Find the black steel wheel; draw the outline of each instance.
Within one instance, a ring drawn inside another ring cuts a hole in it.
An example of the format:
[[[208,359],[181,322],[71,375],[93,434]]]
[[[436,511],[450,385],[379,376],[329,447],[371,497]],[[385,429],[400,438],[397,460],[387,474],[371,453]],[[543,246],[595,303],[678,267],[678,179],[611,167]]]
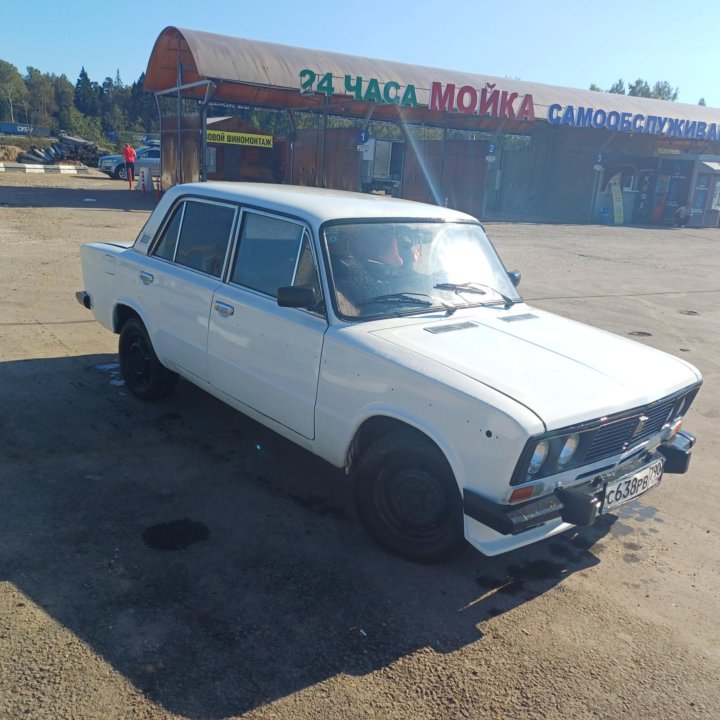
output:
[[[137,397],[144,400],[155,400],[167,396],[173,391],[178,379],[177,374],[169,370],[162,365],[156,355],[144,324],[139,319],[131,318],[123,326],[120,334],[119,345],[120,368],[127,387]]]
[[[452,472],[445,458],[436,446],[419,435],[399,433],[375,441],[359,460],[355,480],[355,501],[359,517],[369,533],[382,547],[404,558],[419,562],[437,562],[455,556],[464,546],[462,499]]]

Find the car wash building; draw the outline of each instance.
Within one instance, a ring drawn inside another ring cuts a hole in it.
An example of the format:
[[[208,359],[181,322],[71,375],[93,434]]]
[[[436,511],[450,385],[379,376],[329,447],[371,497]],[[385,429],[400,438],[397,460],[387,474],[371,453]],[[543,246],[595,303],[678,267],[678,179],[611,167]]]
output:
[[[146,71],[145,89],[155,94],[161,119],[162,187],[199,180],[243,180],[286,183],[380,193],[453,207],[487,220],[671,224],[678,206],[688,203],[692,206],[691,225],[717,227],[720,223],[720,109],[525,82],[235,38],[168,26],[157,38]]]

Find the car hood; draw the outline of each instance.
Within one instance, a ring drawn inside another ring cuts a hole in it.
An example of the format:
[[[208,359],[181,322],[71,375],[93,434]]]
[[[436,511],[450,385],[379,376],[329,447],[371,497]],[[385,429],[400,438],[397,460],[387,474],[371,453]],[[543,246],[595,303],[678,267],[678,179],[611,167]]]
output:
[[[98,159],[99,162],[105,160],[123,160],[122,155],[118,154],[110,154],[112,155],[108,155],[100,156]]]
[[[665,353],[625,338],[524,305],[519,305],[508,311],[486,308],[443,319],[373,330],[371,335],[429,359],[495,389],[527,407],[541,419],[549,430],[588,420],[649,403],[699,381],[702,377],[692,365]]]

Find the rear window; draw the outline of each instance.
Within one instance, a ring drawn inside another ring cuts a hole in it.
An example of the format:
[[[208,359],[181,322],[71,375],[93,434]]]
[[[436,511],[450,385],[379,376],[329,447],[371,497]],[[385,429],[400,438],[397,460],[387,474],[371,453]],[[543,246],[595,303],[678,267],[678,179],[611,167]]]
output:
[[[188,200],[177,206],[156,247],[153,255],[218,278],[222,275],[236,212],[236,208],[216,203]]]

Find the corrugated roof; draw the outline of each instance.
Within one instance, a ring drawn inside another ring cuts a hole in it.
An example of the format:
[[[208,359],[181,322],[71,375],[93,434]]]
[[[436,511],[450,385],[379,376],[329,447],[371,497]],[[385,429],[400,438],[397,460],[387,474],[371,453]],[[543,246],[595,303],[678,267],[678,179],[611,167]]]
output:
[[[153,91],[165,90],[177,86],[177,61],[183,65],[183,84],[208,79],[220,84],[214,99],[242,103],[295,108],[322,106],[326,100],[323,94],[304,95],[300,92],[299,71],[308,68],[319,74],[332,73],[338,87],[344,87],[345,75],[367,79],[376,78],[382,83],[393,81],[404,87],[412,83],[416,89],[419,108],[401,107],[401,112],[411,118],[428,119],[431,83],[454,84],[457,88],[468,86],[481,90],[488,84],[500,90],[532,95],[537,119],[546,119],[548,107],[554,104],[589,107],[622,113],[679,118],[708,123],[720,123],[720,109],[708,107],[549,85],[438,68],[427,67],[232,37],[195,30],[167,27],[160,34],[154,46],[147,68],[145,89]],[[347,114],[361,114],[368,104],[357,101],[349,95],[343,98],[333,96],[333,102],[342,103]],[[374,117],[397,117],[398,106],[377,103]],[[451,113],[453,126],[466,125],[478,116]],[[202,98],[204,90],[184,92]]]

